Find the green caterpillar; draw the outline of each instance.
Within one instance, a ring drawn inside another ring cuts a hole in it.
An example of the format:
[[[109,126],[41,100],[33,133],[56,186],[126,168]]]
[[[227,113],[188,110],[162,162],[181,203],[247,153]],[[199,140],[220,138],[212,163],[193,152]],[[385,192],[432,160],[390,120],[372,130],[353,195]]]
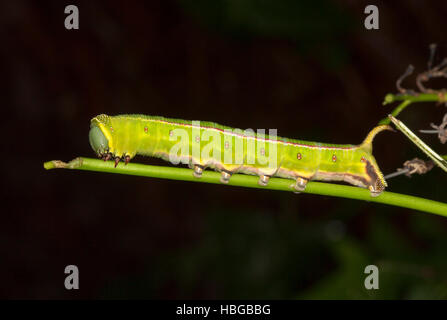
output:
[[[258,184],[266,186],[271,176],[294,179],[294,188],[298,191],[304,191],[308,180],[344,181],[359,187],[368,188],[373,196],[377,196],[388,186],[372,154],[372,141],[376,134],[384,130],[393,130],[387,125],[376,126],[360,145],[350,145],[328,144],[268,136],[262,133],[257,133],[235,129],[209,122],[200,122],[141,115],[126,115],[110,116],[102,114],[91,119],[91,127],[89,135],[90,144],[99,157],[105,160],[114,159],[116,165],[123,159],[126,165],[136,154],[161,158],[176,163],[182,162],[194,169],[193,174],[199,179],[203,170],[208,167],[221,172],[221,182],[227,183],[233,173],[242,173],[260,176]]]

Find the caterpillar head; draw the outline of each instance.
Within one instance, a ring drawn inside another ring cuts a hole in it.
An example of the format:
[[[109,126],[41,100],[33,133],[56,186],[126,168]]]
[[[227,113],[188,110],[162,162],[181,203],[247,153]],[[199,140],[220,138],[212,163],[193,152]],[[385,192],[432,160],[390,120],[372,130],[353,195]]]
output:
[[[89,135],[89,141],[92,148],[99,157],[109,151],[109,141],[110,137],[108,138],[110,135],[105,129],[105,125],[108,120],[108,116],[104,115],[99,115],[91,120],[91,123]]]

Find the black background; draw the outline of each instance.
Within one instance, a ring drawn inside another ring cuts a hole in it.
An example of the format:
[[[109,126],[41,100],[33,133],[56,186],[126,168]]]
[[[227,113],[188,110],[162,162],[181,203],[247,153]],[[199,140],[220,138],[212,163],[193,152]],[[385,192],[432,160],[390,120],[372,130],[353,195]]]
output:
[[[393,108],[380,105],[386,93],[395,92],[395,81],[411,63],[420,72],[426,68],[429,43],[438,43],[437,62],[447,55],[446,27],[447,5],[445,1],[275,1],[237,0],[191,1],[1,1],[0,8],[1,35],[0,60],[2,97],[3,201],[0,225],[0,298],[56,298],[180,298],[275,299],[312,298],[382,299],[446,298],[446,219],[433,215],[361,201],[233,187],[64,170],[44,171],[42,162],[54,159],[69,160],[77,156],[95,157],[88,143],[89,120],[97,114],[135,113],[211,121],[239,128],[277,128],[279,136],[334,143],[360,143],[368,131]],[[375,138],[374,153],[383,173],[393,172],[405,161],[421,154],[402,134],[387,132]],[[424,176],[390,179],[388,190],[445,201],[445,173],[437,168]],[[411,128],[428,128],[430,122],[439,123],[447,108],[433,104],[419,104],[408,108],[400,117]],[[376,263],[381,271],[380,290],[368,291],[363,287],[364,267]],[[380,11],[380,30],[366,30],[363,25],[365,5],[376,4]],[[64,268],[73,263],[80,269],[80,291],[64,289]],[[80,30],[64,29],[64,7],[70,4],[79,6]],[[442,154],[447,149],[434,137],[423,137]],[[134,162],[170,165],[159,160],[137,157]],[[414,88],[414,78],[404,84]],[[439,87],[447,87],[446,82],[434,82]]]

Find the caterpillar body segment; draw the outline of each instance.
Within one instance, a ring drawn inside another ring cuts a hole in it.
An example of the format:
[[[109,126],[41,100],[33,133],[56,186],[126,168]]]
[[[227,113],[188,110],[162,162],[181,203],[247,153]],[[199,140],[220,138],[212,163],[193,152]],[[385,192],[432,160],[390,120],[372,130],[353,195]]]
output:
[[[372,142],[376,134],[384,130],[392,130],[390,126],[385,125],[374,128],[360,145],[329,144],[291,139],[256,133],[248,130],[244,131],[210,122],[202,122],[141,115],[126,115],[110,116],[102,114],[92,119],[89,140],[94,151],[105,160],[114,159],[117,163],[123,159],[127,164],[136,154],[161,158],[175,164],[182,163],[191,166],[195,177],[200,178],[204,169],[209,168],[221,172],[221,183],[228,183],[235,172],[259,176],[259,184],[263,186],[267,185],[270,177],[281,177],[295,180],[294,189],[303,192],[309,180],[334,181],[344,181],[353,185],[369,189],[372,196],[377,196],[384,190],[387,184],[372,154]]]

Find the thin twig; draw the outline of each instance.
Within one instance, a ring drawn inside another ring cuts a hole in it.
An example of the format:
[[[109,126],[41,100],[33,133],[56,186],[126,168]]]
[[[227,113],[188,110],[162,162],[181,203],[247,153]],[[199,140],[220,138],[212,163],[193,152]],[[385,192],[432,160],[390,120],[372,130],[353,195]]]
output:
[[[431,93],[440,92],[440,90],[436,90],[428,88],[426,88],[423,84],[423,82],[426,82],[433,78],[441,78],[439,77],[447,78],[447,65],[447,58],[443,58],[445,59],[438,65],[418,75],[416,79],[416,83],[420,92],[427,93]]]
[[[416,158],[407,161],[403,164],[403,168],[398,168],[396,172],[389,174],[385,176],[385,179],[389,179],[404,174],[408,177],[410,177],[414,174],[418,174],[421,175],[426,173],[433,169],[434,165],[433,161],[430,160],[426,161]]]
[[[401,86],[402,81],[413,73],[414,69],[415,68],[411,65],[409,65],[404,73],[404,74],[401,75],[396,82],[396,86],[398,90],[401,94],[413,94],[413,90],[406,89]]]
[[[428,70],[432,69],[432,64],[433,66],[436,51],[437,47],[437,44],[433,43],[432,45],[431,43],[429,47],[430,51],[430,56],[427,64],[427,68]]]
[[[147,165],[132,163],[125,165],[120,162],[115,169],[112,161],[105,162],[97,159],[85,158],[77,158],[68,163],[58,161],[50,161],[43,164],[46,169],[62,168],[132,175],[178,180],[207,183],[220,184],[220,174],[216,172],[208,170],[204,171],[200,179],[194,177],[190,169],[174,167],[158,166]],[[383,192],[377,197],[371,197],[370,192],[366,189],[330,183],[314,182],[312,181],[308,183],[304,192],[314,194],[369,201],[408,208],[421,211],[435,214],[447,217],[447,204],[417,197],[389,192]],[[278,178],[271,178],[267,186],[259,186],[257,177],[243,174],[234,174],[227,185],[272,190],[291,191],[295,190],[291,187],[293,180]]]
[[[389,117],[393,123],[400,131],[406,135],[408,139],[414,143],[417,147],[433,160],[435,164],[436,164],[445,171],[447,172],[447,161],[443,157],[438,154],[417,136],[401,121],[397,119],[390,114]]]
[[[447,142],[447,113],[446,113],[443,118],[442,123],[438,126],[432,123],[430,125],[434,130],[419,130],[419,132],[429,134],[438,134],[438,137],[441,143],[444,144]]]

